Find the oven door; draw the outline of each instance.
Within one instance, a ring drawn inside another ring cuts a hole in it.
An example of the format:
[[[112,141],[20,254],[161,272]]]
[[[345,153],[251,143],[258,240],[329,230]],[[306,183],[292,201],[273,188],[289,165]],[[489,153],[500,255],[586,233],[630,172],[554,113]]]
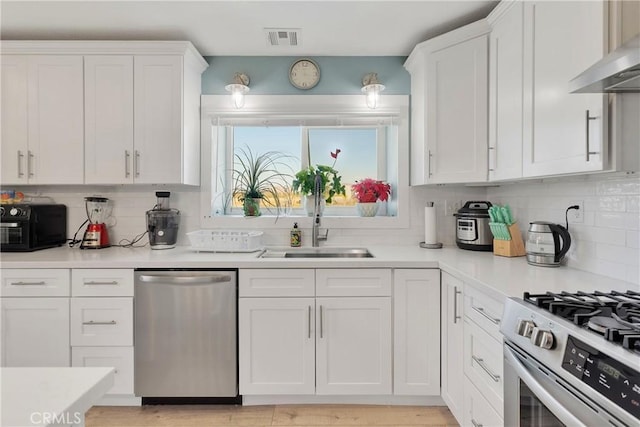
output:
[[[24,250],[29,249],[28,234],[28,226],[27,222],[17,221],[15,222],[0,222],[0,246],[3,251]]]
[[[563,426],[626,426],[632,424],[626,424],[600,407],[589,398],[522,351],[505,342],[504,349],[504,426],[550,427]]]

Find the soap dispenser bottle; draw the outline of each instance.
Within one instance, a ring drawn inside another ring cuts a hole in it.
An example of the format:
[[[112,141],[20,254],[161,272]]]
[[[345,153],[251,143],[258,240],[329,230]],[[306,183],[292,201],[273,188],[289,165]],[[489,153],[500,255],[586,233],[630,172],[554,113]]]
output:
[[[302,233],[298,226],[297,222],[296,222],[290,232],[290,243],[291,247],[300,247],[302,243]]]

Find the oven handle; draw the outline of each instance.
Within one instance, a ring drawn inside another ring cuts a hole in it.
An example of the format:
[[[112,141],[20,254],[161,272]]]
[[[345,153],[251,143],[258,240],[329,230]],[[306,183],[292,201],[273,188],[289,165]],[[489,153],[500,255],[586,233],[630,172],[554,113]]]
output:
[[[6,222],[4,223],[0,223],[0,228],[18,228],[21,226],[20,223],[14,222],[10,222],[6,223]]]
[[[510,365],[516,372],[518,376],[535,394],[538,399],[564,424],[568,426],[585,426],[585,424],[568,411],[565,407],[552,396],[547,391],[533,376],[523,365],[513,351],[508,346],[504,346],[504,357]]]

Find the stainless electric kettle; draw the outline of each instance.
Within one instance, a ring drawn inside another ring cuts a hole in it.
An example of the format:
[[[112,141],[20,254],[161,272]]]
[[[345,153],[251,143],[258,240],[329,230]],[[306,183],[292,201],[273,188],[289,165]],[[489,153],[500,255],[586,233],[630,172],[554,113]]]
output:
[[[538,221],[530,222],[526,244],[526,254],[527,262],[532,265],[551,267],[558,267],[568,251],[571,245],[571,238],[567,229],[561,225],[548,222]]]

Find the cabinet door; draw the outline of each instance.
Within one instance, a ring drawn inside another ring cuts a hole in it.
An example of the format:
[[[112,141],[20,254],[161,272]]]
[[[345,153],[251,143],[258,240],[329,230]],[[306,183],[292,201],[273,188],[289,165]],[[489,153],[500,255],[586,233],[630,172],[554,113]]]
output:
[[[135,56],[134,61],[134,163],[133,167],[134,181],[138,183],[182,183],[182,177],[182,86],[183,72],[182,57],[168,55],[150,56]]]
[[[30,184],[82,184],[84,179],[84,127],[83,60],[82,56],[33,55],[28,57],[29,64],[28,101],[28,130],[29,149],[27,155],[27,171]]]
[[[317,326],[316,341],[316,393],[325,395],[366,394],[386,395],[392,393],[391,374],[392,343],[391,338],[391,297],[365,297],[345,298],[316,298],[316,322]]]
[[[115,368],[114,377],[114,385],[106,394],[134,394],[134,347],[72,347],[71,357],[73,367],[111,367]]]
[[[71,298],[70,342],[74,346],[133,346],[133,298]]]
[[[524,85],[525,89],[524,118],[523,175],[528,177],[601,170],[606,166],[605,117],[603,113],[604,94],[568,94],[568,82],[602,57],[604,52],[604,12],[605,2],[598,1],[564,2],[541,2],[525,2],[525,30]]]
[[[116,184],[133,182],[132,163],[133,157],[133,56],[123,56],[113,55],[99,56],[84,56],[85,96],[85,184]]]
[[[1,88],[1,113],[0,124],[2,145],[1,150],[1,177],[3,185],[12,184],[27,184],[26,158],[28,149],[28,71],[28,61],[26,56],[14,55],[2,55],[0,66]]]
[[[482,392],[475,387],[468,379],[464,379],[465,392],[464,413],[464,420],[460,425],[469,426],[501,427],[504,425],[503,418],[489,405]]]
[[[399,269],[394,272],[394,395],[440,395],[440,332],[439,328],[440,320],[440,271],[436,269],[413,269],[409,270]]]
[[[442,398],[458,421],[462,424],[464,416],[464,378],[463,333],[463,282],[445,272],[442,272],[442,319],[441,324],[442,346]]]
[[[489,150],[489,180],[501,180],[518,178],[522,177],[523,111],[523,82],[522,78],[523,64],[523,4],[519,2],[514,2],[492,29],[490,36],[490,71]]]
[[[1,298],[2,350],[1,367],[65,367],[70,366],[69,318],[69,298]]]
[[[315,394],[315,317],[314,298],[239,298],[239,387],[241,395],[260,394]]]
[[[427,61],[427,143],[428,183],[449,183],[487,181],[487,136],[488,92],[488,41],[486,35],[477,37],[430,54]]]

